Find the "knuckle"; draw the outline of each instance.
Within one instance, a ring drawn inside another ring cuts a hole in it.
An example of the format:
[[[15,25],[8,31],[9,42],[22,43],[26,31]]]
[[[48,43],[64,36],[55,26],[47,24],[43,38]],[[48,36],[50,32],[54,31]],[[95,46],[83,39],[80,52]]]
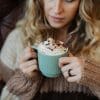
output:
[[[31,48],[30,47],[26,47],[27,52],[28,51],[31,51]]]
[[[37,65],[34,65],[34,68],[37,68]]]
[[[19,68],[24,74],[26,72],[24,68],[22,67],[24,66],[20,66]]]
[[[38,58],[37,57],[36,53],[32,53],[32,55],[34,58]]]
[[[20,64],[19,66],[20,70],[23,70],[23,64]]]
[[[34,70],[37,70],[38,68],[38,66],[36,65],[34,65]]]
[[[65,78],[68,77],[68,72],[67,71],[63,73],[63,74]]]
[[[32,56],[32,53],[30,52],[29,51],[27,55],[30,57]]]
[[[19,60],[20,62],[23,61],[24,55],[24,53],[19,56]]]
[[[35,59],[34,59],[34,64],[38,65],[37,64],[37,60]]]
[[[26,47],[24,51],[25,54],[26,52],[26,54],[32,51],[30,47]]]

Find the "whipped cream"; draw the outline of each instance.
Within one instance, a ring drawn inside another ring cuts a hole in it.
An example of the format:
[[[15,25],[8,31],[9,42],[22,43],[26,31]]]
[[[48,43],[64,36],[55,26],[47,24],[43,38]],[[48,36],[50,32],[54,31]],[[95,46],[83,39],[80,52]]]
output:
[[[50,38],[48,38],[47,41],[45,41],[39,44],[38,46],[38,50],[44,54],[52,56],[59,55],[61,55],[67,53],[68,49],[69,48],[65,48],[63,45],[63,42],[61,41],[55,41],[54,39]]]

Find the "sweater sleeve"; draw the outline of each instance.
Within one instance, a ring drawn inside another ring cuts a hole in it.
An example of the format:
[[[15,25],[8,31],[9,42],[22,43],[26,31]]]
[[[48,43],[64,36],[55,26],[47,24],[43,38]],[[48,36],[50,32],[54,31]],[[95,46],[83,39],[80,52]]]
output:
[[[21,50],[20,51],[24,49],[22,49],[23,47],[23,43],[21,39],[21,37],[22,31],[20,29],[16,29],[12,31],[8,36],[1,50],[0,55],[0,74],[2,78],[4,81],[8,81],[9,79],[13,74],[13,72],[16,68],[18,64],[17,57],[18,59],[18,51],[21,47]]]
[[[9,79],[7,83],[8,90],[13,94],[14,94],[19,97],[22,99],[20,100],[30,100],[30,98],[34,97],[34,96],[36,93],[38,89],[41,82],[42,76],[40,75],[38,75],[34,73],[34,76],[31,78],[30,78],[25,74],[21,72],[18,68],[19,67],[18,65],[18,61],[17,61],[21,53],[23,52],[24,48],[24,43],[21,32],[18,30],[14,30],[8,37],[3,47],[0,55],[0,59],[2,63],[10,69],[14,71],[14,74],[13,75],[9,77]]]
[[[6,82],[9,80],[12,75],[14,75],[14,71],[8,67],[4,65],[1,61],[0,59],[0,71],[1,79]]]
[[[85,62],[83,74],[83,76],[81,80],[81,83],[86,86],[90,88],[90,89],[93,93],[95,95],[99,98],[100,98],[100,47],[99,47],[93,52],[94,56],[92,55],[93,58],[92,59],[90,55],[88,58],[84,58],[85,60],[84,59]]]
[[[31,100],[35,95],[39,89],[42,82],[43,77],[41,77],[43,76],[39,74],[41,73],[35,72],[34,73],[32,78],[31,78],[22,72],[18,69],[16,69],[15,74],[12,78],[11,76],[11,79],[8,81],[7,86],[9,91],[15,95],[19,97],[20,97],[21,100]]]
[[[0,59],[2,62],[3,63],[8,67],[12,69],[16,69],[14,67],[14,65],[16,61],[16,50],[17,46],[16,48],[17,44],[16,42],[18,37],[16,37],[17,33],[18,32],[14,30],[14,31],[11,32],[8,36],[1,50],[0,55]]]

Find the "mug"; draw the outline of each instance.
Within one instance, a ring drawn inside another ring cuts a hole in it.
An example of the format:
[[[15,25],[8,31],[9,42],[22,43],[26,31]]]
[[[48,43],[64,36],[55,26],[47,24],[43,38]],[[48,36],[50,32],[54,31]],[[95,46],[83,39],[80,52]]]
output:
[[[51,56],[53,55],[48,55],[42,52],[38,49],[38,46],[34,46],[33,44],[32,48],[36,50],[37,50],[38,57],[38,61],[39,69],[43,75],[50,78],[57,77],[61,74],[61,71],[58,64],[59,62],[58,63],[59,58],[67,55],[67,53],[62,54],[58,55],[55,55]]]

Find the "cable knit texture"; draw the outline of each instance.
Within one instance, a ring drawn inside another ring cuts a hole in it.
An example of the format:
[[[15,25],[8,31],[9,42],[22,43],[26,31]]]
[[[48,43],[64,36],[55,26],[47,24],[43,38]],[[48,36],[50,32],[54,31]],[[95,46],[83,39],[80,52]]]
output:
[[[44,80],[42,81],[42,76],[34,76],[32,79],[23,74],[20,70],[16,70],[14,76],[11,77],[7,84],[8,88],[10,92],[7,92],[7,88],[4,88],[4,90],[2,94],[1,100],[11,100],[9,99],[15,100],[19,100],[19,98],[22,100],[31,100],[31,98],[35,96],[35,95],[39,88],[41,93],[51,91],[64,92],[62,91],[69,92],[83,92],[89,94],[91,94],[91,91],[100,98],[100,61],[98,61],[99,63],[95,63],[94,60],[91,61],[87,59],[85,59],[84,73],[82,79],[79,83],[71,83],[67,82],[67,80],[61,75],[60,77],[54,78],[48,79],[50,78],[43,78]],[[22,32],[20,29],[17,29],[13,31],[8,37],[3,48],[2,49],[0,56],[1,61],[10,68],[14,70],[19,67],[18,62],[19,58],[21,53],[22,53],[25,46],[23,38],[21,38],[23,33]],[[97,55],[100,59],[100,52],[96,52],[98,53]],[[18,98],[16,98],[15,95],[18,97],[20,97]],[[99,50],[97,51],[100,51],[100,47]],[[10,99],[7,98],[9,97]],[[12,93],[14,94],[11,94]]]
[[[32,98],[37,92],[39,88],[42,81],[42,77],[38,74],[38,75],[36,78],[37,73],[36,75],[34,74],[35,75],[31,78],[27,76],[27,75],[23,73],[18,69],[14,70],[16,71],[16,74],[11,78],[7,84],[8,88],[10,92],[19,96],[21,100],[28,100],[32,99]]]
[[[99,65],[96,61],[95,64],[93,60],[86,59],[88,60],[85,60],[85,63],[83,76],[80,82],[81,83],[84,85],[89,87],[95,95],[97,95],[100,99],[100,63]]]

